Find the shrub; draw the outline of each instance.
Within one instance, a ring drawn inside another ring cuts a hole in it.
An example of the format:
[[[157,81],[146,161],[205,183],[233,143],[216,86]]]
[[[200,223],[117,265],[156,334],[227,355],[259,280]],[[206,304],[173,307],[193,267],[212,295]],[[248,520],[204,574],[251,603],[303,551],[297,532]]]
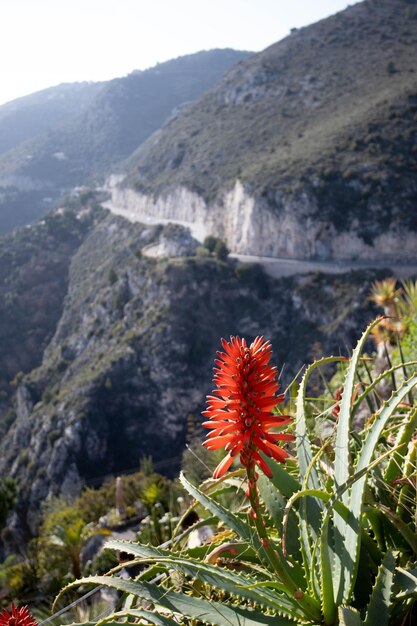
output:
[[[214,236],[211,235],[207,235],[204,240],[203,245],[210,253],[214,253],[216,245],[218,241],[218,238]]]
[[[222,261],[226,260],[227,256],[229,255],[230,251],[224,241],[218,239],[215,245],[214,250],[214,254],[216,258]]]

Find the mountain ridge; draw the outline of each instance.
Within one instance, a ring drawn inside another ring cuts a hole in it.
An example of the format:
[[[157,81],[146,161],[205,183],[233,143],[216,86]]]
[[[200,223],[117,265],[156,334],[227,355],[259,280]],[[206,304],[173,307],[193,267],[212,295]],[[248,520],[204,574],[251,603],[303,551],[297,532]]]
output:
[[[26,222],[30,210],[34,218],[45,212],[64,193],[76,186],[83,185],[106,172],[118,161],[127,157],[145,139],[171,116],[174,111],[197,98],[228,69],[251,53],[226,49],[217,49],[188,55],[171,60],[144,71],[134,72],[123,78],[113,79],[99,89],[96,96],[86,109],[57,127],[52,128],[0,155],[0,232]]]
[[[68,119],[76,115],[88,105],[105,83],[99,82],[77,82],[73,83],[62,83],[25,96],[20,97],[0,105],[0,154],[7,151],[45,131],[55,128]]]
[[[297,31],[233,69],[198,102],[147,140],[125,163],[126,180],[114,194],[113,204],[143,212],[145,207],[162,217],[175,217],[175,211],[198,212],[202,220],[210,225],[212,234],[225,237],[233,252],[296,258],[337,258],[341,252],[348,258],[381,259],[416,261],[417,235],[416,199],[417,139],[415,120],[417,113],[417,74],[412,60],[417,56],[417,5],[404,0],[365,0],[333,16]],[[175,196],[187,202],[177,202]]]

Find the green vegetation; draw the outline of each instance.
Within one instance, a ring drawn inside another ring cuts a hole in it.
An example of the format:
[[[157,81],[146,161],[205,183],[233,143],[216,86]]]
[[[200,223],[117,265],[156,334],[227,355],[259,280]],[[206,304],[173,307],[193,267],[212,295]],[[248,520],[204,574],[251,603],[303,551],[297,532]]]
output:
[[[152,463],[148,461],[139,472],[121,477],[123,510],[117,509],[116,480],[105,483],[98,489],[86,488],[76,500],[54,499],[43,506],[42,520],[37,537],[33,539],[17,553],[11,553],[0,565],[0,587],[2,600],[29,601],[36,606],[42,606],[47,600],[51,601],[53,597],[66,582],[87,573],[104,573],[118,564],[118,560],[101,550],[103,542],[109,535],[129,524],[156,545],[160,542],[162,532],[167,532],[163,521],[158,522],[166,510],[169,518],[174,517],[171,527],[176,523],[178,510],[177,499],[182,490],[172,482],[153,470]],[[15,501],[16,491],[14,483],[11,479],[4,479],[0,484],[0,506],[2,515],[12,508]],[[147,507],[152,517],[147,518]],[[154,522],[159,532],[155,533]],[[138,520],[143,520],[139,528]],[[87,561],[85,554],[91,555]],[[102,540],[94,543],[100,536]]]
[[[64,297],[67,291],[69,266],[72,256],[88,235],[93,225],[99,218],[98,211],[91,211],[79,216],[77,212],[67,209],[49,213],[44,220],[31,227],[0,238],[0,340],[2,347],[0,358],[0,405],[4,405],[12,391],[10,384],[17,374],[28,372],[40,363],[43,351],[53,334],[62,311]],[[0,432],[11,425],[6,413],[0,421]]]
[[[226,260],[230,252],[226,244],[222,239],[210,235],[205,238],[202,246],[197,247],[196,254],[201,257],[207,257],[214,256],[217,260],[222,261]]]
[[[121,592],[123,603],[100,620],[100,624],[128,623],[204,623],[216,626],[237,626],[241,624],[287,626],[294,624],[327,625],[398,626],[415,622],[417,603],[416,483],[417,465],[415,388],[417,384],[417,349],[415,343],[408,363],[404,361],[402,347],[415,332],[417,310],[415,298],[417,283],[406,282],[402,293],[393,280],[374,282],[372,298],[383,298],[384,307],[392,304],[407,317],[396,337],[397,350],[385,338],[385,366],[381,372],[378,326],[392,333],[395,320],[387,317],[371,322],[349,357],[326,357],[318,360],[306,368],[300,381],[290,386],[287,406],[274,408],[276,419],[294,416],[292,454],[284,466],[262,453],[263,475],[257,480],[252,466],[235,455],[235,467],[217,480],[207,479],[197,488],[182,473],[180,481],[193,500],[187,514],[196,509],[204,518],[184,533],[178,524],[170,542],[156,548],[143,542],[109,541],[106,546],[116,554],[129,552],[135,575],[126,579],[119,576],[117,567],[110,576],[94,576],[71,583],[58,594],[59,601],[68,591],[86,585],[103,585]],[[188,545],[189,535],[203,524],[214,529],[210,543],[196,547]],[[321,371],[323,384],[319,396],[312,395],[312,377]],[[213,408],[211,420],[226,419],[227,402],[220,412]],[[378,349],[374,356],[363,352],[372,336]],[[234,360],[229,343],[229,353],[220,357],[233,369]],[[339,369],[334,377],[326,367],[339,363]],[[342,378],[343,384],[335,395],[331,387]],[[242,385],[242,402],[247,388],[240,379],[232,385]],[[257,449],[254,436],[247,449]],[[236,372],[241,370],[241,358],[236,360]],[[267,364],[259,352],[260,368]],[[215,384],[222,390],[224,379]],[[388,384],[388,395],[383,389]]]
[[[55,570],[61,569],[61,579],[69,572],[75,578],[81,577],[82,573],[81,551],[83,547],[90,538],[98,534],[109,535],[108,531],[88,526],[79,512],[71,506],[62,506],[48,514],[40,529],[40,552],[39,559],[49,576]]]
[[[5,526],[7,519],[8,515],[13,509],[16,503],[17,497],[17,488],[15,480],[10,477],[6,477],[0,480],[0,530]]]

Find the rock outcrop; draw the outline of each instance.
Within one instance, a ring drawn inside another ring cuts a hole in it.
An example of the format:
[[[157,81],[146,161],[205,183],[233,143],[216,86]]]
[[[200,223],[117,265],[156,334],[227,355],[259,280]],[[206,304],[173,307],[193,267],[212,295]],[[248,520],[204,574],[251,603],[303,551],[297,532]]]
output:
[[[417,263],[417,233],[391,224],[387,230],[378,234],[370,241],[363,237],[362,226],[358,219],[354,220],[347,231],[338,232],[337,224],[317,218],[318,204],[314,194],[300,193],[297,198],[276,190],[273,210],[267,200],[254,196],[237,180],[232,190],[225,192],[218,200],[209,203],[201,196],[183,186],[157,196],[143,194],[121,185],[112,188],[112,205],[133,216],[148,216],[155,219],[170,219],[192,224],[200,224],[208,234],[223,238],[232,252],[238,254],[306,260],[320,260],[347,261]]]

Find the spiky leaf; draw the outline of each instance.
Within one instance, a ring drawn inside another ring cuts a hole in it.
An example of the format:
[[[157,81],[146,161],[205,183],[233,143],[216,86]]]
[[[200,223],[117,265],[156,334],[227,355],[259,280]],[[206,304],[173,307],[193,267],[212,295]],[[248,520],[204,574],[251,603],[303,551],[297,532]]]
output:
[[[395,442],[396,446],[402,445],[402,447],[394,453],[387,467],[384,477],[385,482],[390,482],[399,476],[401,472],[407,452],[407,446],[417,428],[417,408],[406,414],[400,428]]]
[[[250,525],[209,497],[189,482],[181,472],[180,480],[188,492],[205,508],[220,519],[242,539],[255,548],[261,560],[268,568],[272,565],[268,554],[262,545],[258,535]],[[285,572],[287,581],[292,580],[294,585],[301,590],[305,590],[306,584],[302,567],[295,561],[288,562],[288,558],[285,558],[279,545],[275,545],[275,549],[279,556],[282,568]],[[311,597],[305,594],[305,600],[300,600],[300,603],[313,606],[313,610],[317,610],[316,603]]]
[[[135,624],[137,619],[144,619],[154,626],[178,626],[178,622],[175,620],[165,615],[162,615],[155,611],[150,611],[143,609],[135,609],[131,608],[127,611],[120,611],[98,621],[94,626],[116,626],[114,625],[120,626],[121,622],[129,624],[129,617],[135,619]],[[110,620],[120,620],[116,622]]]
[[[113,576],[93,576],[83,578],[68,585],[61,591],[57,599],[58,600],[65,591],[81,584],[92,584],[103,585],[151,602],[158,608],[169,611],[173,614],[198,620],[214,626],[294,626],[294,621],[275,615],[267,615],[262,612],[244,608],[238,605],[228,605],[167,590],[154,584],[121,579]]]
[[[376,623],[379,626],[388,626],[391,604],[391,596],[393,584],[395,563],[395,559],[392,552],[387,552],[379,569],[375,585],[370,598],[368,606],[367,615],[365,621],[365,626],[374,626]]]
[[[363,624],[359,612],[355,609],[351,607],[345,606],[340,606],[338,610],[339,622],[340,626],[362,626]]]
[[[307,407],[305,402],[308,381],[312,372],[323,365],[340,361],[341,357],[329,357],[315,362],[307,368],[302,379],[298,392],[296,406],[296,424],[295,422],[297,455],[299,466],[299,472],[303,479],[303,489],[310,489],[319,490],[323,487],[320,476],[314,463],[314,458],[306,420]],[[312,548],[320,531],[323,506],[321,502],[312,498],[304,498],[299,507],[301,547],[305,570],[313,572],[313,584],[310,591],[319,597],[320,593],[318,579],[319,573],[313,564],[312,557]]]
[[[337,489],[348,481],[352,468],[349,456],[349,438],[351,418],[351,408],[356,374],[361,353],[367,338],[372,329],[379,323],[379,319],[369,325],[359,340],[353,353],[346,371],[341,400],[336,434],[335,451],[334,472],[335,488]],[[347,506],[348,502],[348,493],[343,494],[343,501]],[[336,525],[338,526],[337,521],[336,517]]]
[[[403,599],[407,597],[413,596],[417,597],[417,569],[406,570],[405,568],[398,567],[395,574],[394,583],[393,593],[396,599]]]
[[[271,519],[280,536],[282,536],[282,527],[283,517],[286,501],[282,494],[276,488],[270,479],[262,475],[258,481],[258,485],[261,498],[265,505]],[[299,533],[297,517],[294,511],[291,511],[286,526],[286,550],[294,559],[299,561],[301,557],[299,545]]]
[[[256,587],[257,580],[249,576],[245,576],[234,571],[185,557],[169,551],[125,541],[110,540],[105,546],[115,550],[123,551],[138,557],[142,560],[148,562],[155,562],[165,565],[169,568],[201,581],[213,588],[224,591],[238,598],[248,600],[263,607],[277,612],[293,619],[302,619],[304,614],[300,609],[296,601],[289,597],[269,589]]]
[[[360,532],[360,524],[362,509],[363,496],[367,472],[378,441],[387,422],[391,417],[399,404],[417,383],[417,373],[395,391],[376,416],[375,420],[369,429],[362,449],[359,454],[356,469],[357,478],[353,483],[350,493],[346,491],[343,497],[345,502],[348,493],[347,500],[350,514],[347,522],[335,511],[334,515],[335,531],[335,556],[334,585],[336,604],[349,601],[354,588],[359,558]],[[339,479],[346,473],[340,472]],[[348,475],[345,481],[349,482]],[[346,428],[350,427],[345,423]]]
[[[273,459],[261,454],[272,472],[272,476],[269,480],[283,497],[288,498],[301,489],[301,485],[292,474],[291,475],[287,469],[288,462],[285,467]]]

